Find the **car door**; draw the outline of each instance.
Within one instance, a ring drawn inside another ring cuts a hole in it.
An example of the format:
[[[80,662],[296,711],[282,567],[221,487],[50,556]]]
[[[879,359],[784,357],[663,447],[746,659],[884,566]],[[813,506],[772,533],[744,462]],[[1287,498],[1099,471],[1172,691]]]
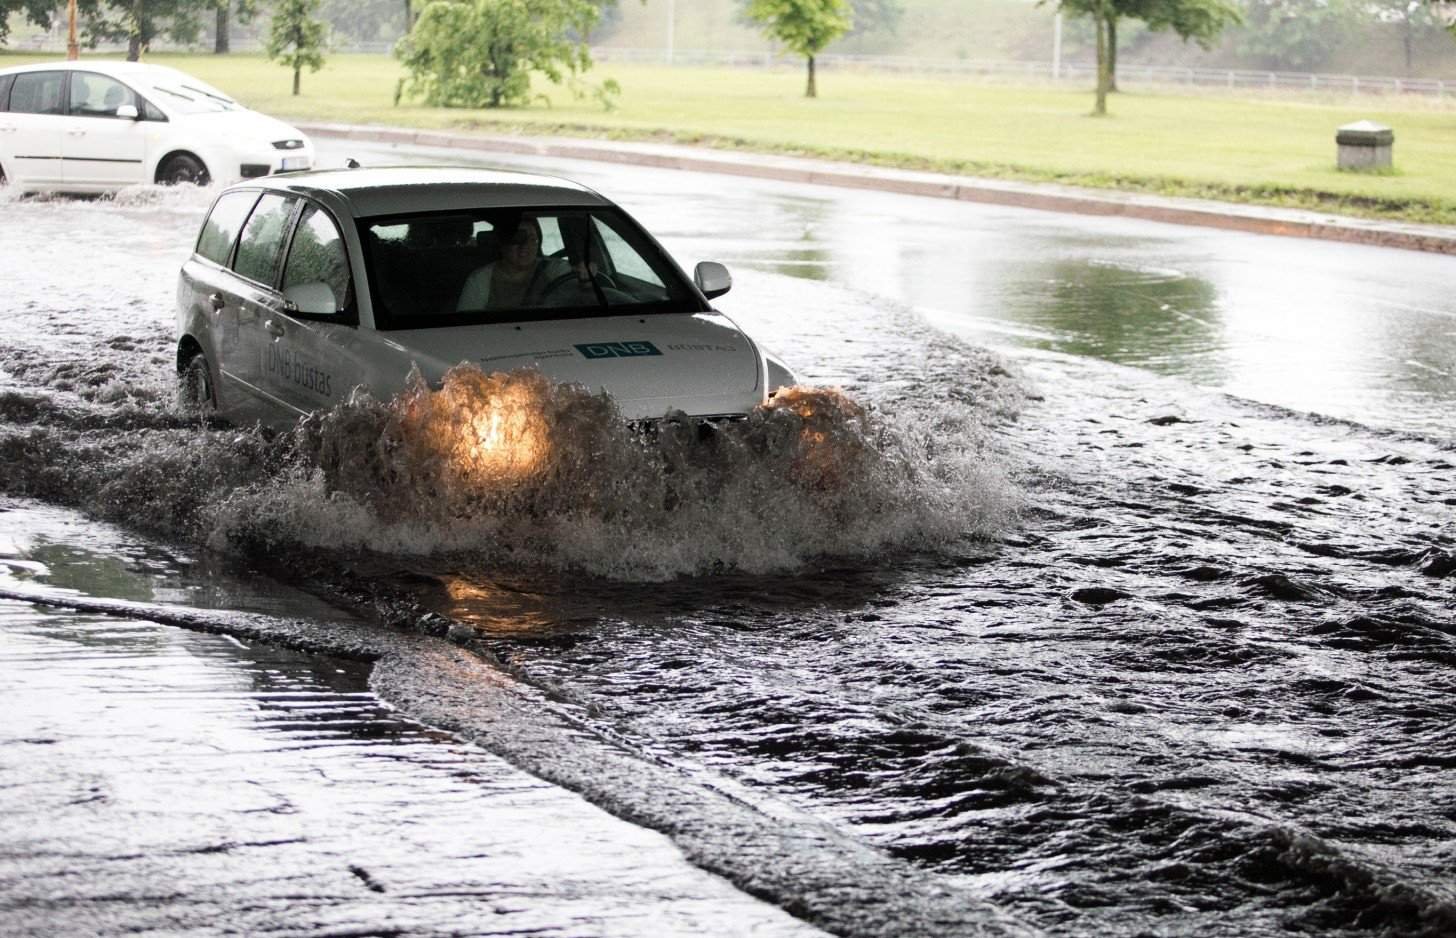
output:
[[[17,73],[11,84],[7,110],[0,114],[0,137],[5,140],[0,146],[8,155],[4,167],[8,177],[23,186],[41,188],[61,187],[64,182],[62,140],[65,117],[66,72],[58,69]]]
[[[190,334],[200,342],[212,365],[218,382],[218,404],[224,414],[240,419],[257,419],[260,415],[253,390],[240,380],[238,364],[242,357],[240,326],[242,297],[239,282],[230,268],[240,233],[260,195],[259,190],[238,190],[225,193],[215,202],[202,227],[193,255],[183,266],[179,288],[179,325],[183,333]]]
[[[15,129],[8,116],[10,89],[14,79],[14,75],[0,75],[0,186],[10,179],[5,167],[11,164],[12,151]]]
[[[232,265],[238,300],[238,353],[232,361],[235,377],[239,384],[265,404],[271,421],[278,422],[297,415],[297,410],[277,392],[281,386],[280,376],[286,371],[291,373],[292,364],[288,357],[287,324],[283,316],[285,301],[278,288],[284,251],[299,205],[298,197],[265,191],[258,200],[242,230]]]
[[[268,391],[301,413],[332,407],[348,394],[360,378],[360,352],[352,277],[345,243],[337,223],[327,210],[310,200],[304,200],[287,250],[280,284],[283,300],[283,308],[273,315],[271,366],[265,376]]]
[[[149,126],[139,118],[144,103],[132,89],[112,77],[93,72],[71,71],[68,94],[68,111],[63,123],[62,147],[65,181],[70,186],[89,189],[112,189],[144,182]],[[117,112],[122,107],[132,107],[136,116],[119,116]]]

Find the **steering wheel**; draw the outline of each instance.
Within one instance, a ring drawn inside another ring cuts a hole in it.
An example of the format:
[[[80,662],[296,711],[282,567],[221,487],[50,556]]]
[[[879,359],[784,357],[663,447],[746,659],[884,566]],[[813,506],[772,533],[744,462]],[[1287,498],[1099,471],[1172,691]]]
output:
[[[588,287],[579,280],[577,271],[573,270],[557,276],[547,283],[540,292],[540,298],[544,302],[556,292],[564,292],[563,288],[569,285],[585,292]],[[615,293],[620,293],[611,277],[603,272],[596,272],[591,276],[597,286],[605,290],[611,290]]]

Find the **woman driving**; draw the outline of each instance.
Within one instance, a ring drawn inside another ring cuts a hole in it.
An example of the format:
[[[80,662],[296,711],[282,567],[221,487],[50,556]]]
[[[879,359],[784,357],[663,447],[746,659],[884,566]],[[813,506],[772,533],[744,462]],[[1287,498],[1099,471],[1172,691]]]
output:
[[[474,271],[467,279],[461,291],[456,307],[457,311],[496,309],[528,308],[538,304],[540,290],[569,269],[563,260],[541,256],[542,232],[538,218],[523,215],[513,220],[515,224],[503,223],[495,231],[500,252],[499,259]]]

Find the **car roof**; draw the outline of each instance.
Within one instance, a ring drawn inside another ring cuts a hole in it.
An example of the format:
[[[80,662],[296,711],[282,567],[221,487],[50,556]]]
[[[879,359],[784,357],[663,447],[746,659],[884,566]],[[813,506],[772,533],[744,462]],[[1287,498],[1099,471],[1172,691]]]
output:
[[[323,196],[347,208],[354,217],[362,218],[455,209],[590,206],[612,206],[612,202],[587,187],[561,178],[529,173],[442,166],[339,169],[282,174],[249,181],[239,187],[265,188],[316,197]]]
[[[139,62],[88,59],[75,61],[61,60],[49,62],[31,63],[0,69],[0,74],[18,73],[32,71],[80,70],[112,75],[118,77],[143,75],[149,73],[165,72],[176,74],[177,70],[169,67]]]

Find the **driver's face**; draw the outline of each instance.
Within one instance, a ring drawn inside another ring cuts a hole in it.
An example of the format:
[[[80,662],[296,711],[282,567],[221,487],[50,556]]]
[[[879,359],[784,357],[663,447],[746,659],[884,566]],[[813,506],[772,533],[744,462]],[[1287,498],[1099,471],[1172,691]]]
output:
[[[528,266],[536,260],[539,251],[540,237],[533,225],[523,224],[502,247],[502,260],[512,267],[520,268]]]

